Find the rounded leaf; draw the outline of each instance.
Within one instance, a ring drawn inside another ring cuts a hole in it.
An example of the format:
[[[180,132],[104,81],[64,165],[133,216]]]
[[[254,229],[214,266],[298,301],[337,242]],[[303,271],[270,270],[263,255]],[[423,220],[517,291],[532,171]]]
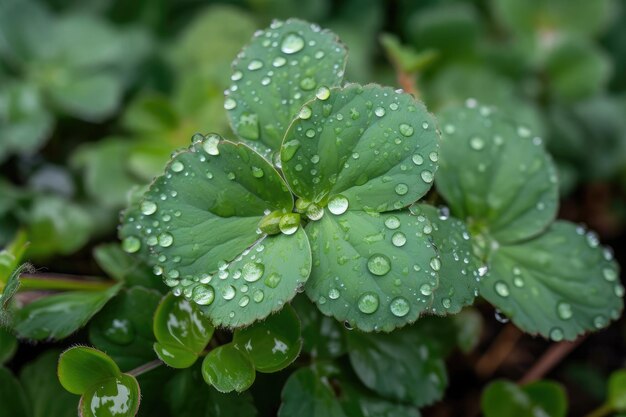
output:
[[[121,371],[112,359],[103,352],[92,348],[79,346],[68,349],[60,356],[58,366],[58,376],[62,386],[68,391],[74,394],[84,394],[92,387],[99,382],[107,379],[121,377]]]
[[[284,21],[274,21],[270,28],[257,32],[249,45],[244,48],[233,63],[232,84],[227,93],[224,106],[228,112],[233,130],[243,139],[259,142],[271,150],[277,150],[289,125],[303,104],[314,97],[318,89],[337,86],[342,82],[347,55],[346,49],[339,41],[335,34],[327,30],[321,30],[319,26],[295,19]]]
[[[469,99],[464,107],[451,108],[440,115],[442,134],[440,167],[436,180],[437,189],[450,205],[453,216],[466,220],[471,230],[488,234],[501,243],[515,242],[536,235],[546,228],[555,219],[558,202],[558,190],[556,172],[551,159],[543,147],[541,139],[533,135],[527,127],[517,126],[490,108],[478,105],[474,100]]]
[[[169,365],[175,368],[184,368],[192,365],[211,339],[214,331],[213,325],[201,312],[196,304],[170,293],[163,298],[156,310],[153,323],[153,329],[157,342],[154,347],[159,358]]]
[[[233,338],[233,342],[238,349],[247,353],[252,361],[256,370],[260,372],[276,372],[286,367],[294,361],[298,356],[302,347],[302,340],[300,336],[300,321],[293,308],[288,305],[278,313],[269,317],[262,322],[257,323],[247,328],[235,331]]]
[[[115,377],[109,378],[95,384],[86,391],[81,398],[79,405],[79,417],[132,417],[136,415],[139,407],[140,399],[140,389],[137,380],[132,376],[125,374]]]
[[[612,373],[609,379],[608,388],[608,396],[607,401],[614,410],[622,412],[626,411],[626,370],[619,370]]]
[[[433,227],[425,216],[411,216],[408,212],[373,214],[360,211],[348,211],[341,215],[325,214],[321,220],[309,223],[307,229],[311,243],[314,267],[306,287],[307,294],[323,313],[345,322],[348,327],[354,326],[364,331],[389,331],[415,321],[419,315],[430,307],[433,299],[433,289],[437,287],[440,260],[429,236]]]
[[[239,392],[243,392],[251,386],[255,379],[255,370],[250,358],[233,344],[229,343],[218,347],[212,350],[205,358],[202,364],[202,375],[207,384],[214,386],[220,392],[225,393],[234,391]]]
[[[489,272],[480,283],[480,294],[505,314],[519,327],[528,333],[541,335],[554,341],[571,340],[586,332],[606,327],[612,319],[620,318],[623,305],[624,288],[619,280],[619,270],[610,250],[599,246],[597,236],[581,227],[564,221],[557,221],[543,234],[531,240],[511,246],[502,246],[492,254]]]
[[[423,104],[415,100],[411,95],[397,92],[391,88],[374,85],[361,86],[356,84],[351,84],[345,87],[330,90],[304,106],[286,133],[281,152],[282,166],[286,179],[294,193],[304,200],[324,206],[338,199],[345,201],[346,210],[363,210],[380,212],[402,208],[416,201],[430,189],[437,166],[438,154],[438,136],[434,118],[426,110]]]
[[[551,417],[564,417],[567,412],[567,396],[562,386],[552,381],[537,381],[522,387],[508,381],[501,380],[490,383],[482,394],[481,407],[485,417],[517,416],[522,417],[546,416]]]

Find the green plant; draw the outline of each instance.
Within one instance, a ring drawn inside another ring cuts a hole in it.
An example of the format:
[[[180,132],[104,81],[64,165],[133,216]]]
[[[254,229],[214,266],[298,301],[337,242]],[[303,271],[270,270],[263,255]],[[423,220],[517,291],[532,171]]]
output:
[[[278,416],[304,415],[359,416],[374,415],[419,416],[419,409],[442,398],[448,382],[444,358],[457,347],[467,352],[476,345],[476,312],[470,308],[479,294],[524,331],[557,341],[568,340],[604,327],[622,315],[624,291],[611,250],[601,247],[595,234],[567,221],[556,221],[559,193],[556,169],[540,138],[516,114],[468,99],[433,116],[412,94],[377,85],[342,84],[348,51],[332,32],[294,18],[258,32],[233,63],[232,82],[224,102],[235,136],[227,140],[214,133],[193,135],[190,147],[175,152],[162,175],[134,197],[120,224],[121,245],[102,245],[94,251],[95,260],[114,281],[54,280],[55,288],[65,291],[21,306],[14,296],[20,285],[43,290],[52,281],[15,269],[23,253],[24,236],[18,235],[3,257],[1,309],[13,332],[0,335],[9,342],[0,357],[10,357],[15,335],[33,340],[62,339],[89,322],[89,341],[99,350],[77,346],[62,353],[58,368],[61,386],[80,397],[79,413],[86,416],[156,414],[167,408],[174,415],[256,415],[255,405],[271,391],[254,380],[284,383]],[[522,416],[538,412],[561,417],[567,408],[562,389],[544,381],[521,387],[497,381],[484,393],[485,415],[503,415],[498,406],[511,407]],[[433,56],[414,54],[388,39],[398,65],[408,72],[429,63]],[[26,394],[13,395],[15,414],[29,415]],[[26,390],[13,376],[0,374],[0,381],[16,393]],[[281,378],[269,375],[288,368],[299,368]],[[506,394],[516,400],[499,404]]]

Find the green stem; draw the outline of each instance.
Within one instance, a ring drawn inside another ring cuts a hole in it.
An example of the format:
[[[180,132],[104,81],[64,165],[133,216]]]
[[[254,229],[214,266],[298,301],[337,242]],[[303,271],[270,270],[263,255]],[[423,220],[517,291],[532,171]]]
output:
[[[606,403],[587,414],[585,417],[602,417],[606,416],[610,414],[614,411],[612,407],[607,403]]]
[[[32,290],[71,290],[98,291],[108,289],[116,283],[112,281],[96,281],[88,280],[66,275],[26,274],[20,276],[21,289]]]
[[[142,365],[126,373],[129,375],[136,377],[146,373],[152,370],[157,368],[163,364],[162,360],[157,359]]]

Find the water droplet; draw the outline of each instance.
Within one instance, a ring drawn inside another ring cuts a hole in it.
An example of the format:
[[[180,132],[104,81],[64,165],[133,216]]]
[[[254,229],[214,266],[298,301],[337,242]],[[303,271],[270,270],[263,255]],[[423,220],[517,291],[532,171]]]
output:
[[[402,297],[397,297],[393,299],[390,305],[390,312],[397,317],[403,317],[407,315],[410,309],[410,305],[406,299]]]
[[[312,113],[312,111],[310,107],[305,105],[305,106],[302,107],[298,115],[299,118],[305,120],[309,119],[311,117]]]
[[[594,318],[594,326],[598,329],[605,327],[607,323],[607,321],[605,317],[601,315],[599,315]]]
[[[193,290],[192,297],[195,302],[200,305],[208,305],[212,303],[214,299],[215,293],[213,287],[211,286],[197,285]]]
[[[284,57],[280,56],[278,57],[277,57],[273,60],[272,65],[277,68],[279,68],[285,65],[286,64],[286,60]]]
[[[289,33],[284,37],[280,47],[282,52],[286,54],[293,54],[303,49],[305,45],[304,39],[299,35],[295,33]]]
[[[324,213],[324,209],[317,205],[313,203],[308,206],[308,207],[306,211],[306,214],[309,219],[314,221],[318,221],[319,220],[323,217]]]
[[[220,138],[219,136],[215,134],[210,134],[212,135],[207,136],[203,144],[203,148],[207,154],[212,155],[214,156],[219,155],[219,150],[218,146],[220,142]]]
[[[393,111],[394,111],[398,110],[399,106],[398,104],[394,102],[389,105],[389,108]]]
[[[150,215],[156,212],[157,208],[157,204],[153,202],[148,200],[146,200],[141,203],[141,212],[145,215]]]
[[[401,232],[395,232],[392,237],[392,241],[393,245],[397,247],[401,247],[404,246],[407,240],[405,234]]]
[[[408,190],[409,189],[407,184],[401,183],[399,184],[397,184],[395,188],[395,192],[399,195],[403,195],[407,194]]]
[[[494,290],[495,288],[496,293],[502,297],[508,297],[509,295],[509,289],[508,285],[504,282],[503,281],[499,281],[495,283]]]
[[[235,296],[236,292],[235,288],[231,285],[227,285],[223,290],[222,293],[222,297],[226,300],[232,300]]]
[[[564,320],[570,319],[571,318],[573,314],[572,312],[571,305],[565,302],[559,302],[557,305],[557,313],[559,317],[560,318]]]
[[[130,253],[134,253],[138,251],[141,247],[141,242],[137,237],[133,236],[129,236],[125,238],[124,238],[122,242],[122,248],[125,252]]]
[[[494,316],[497,321],[503,324],[505,324],[509,322],[509,318],[505,315],[498,309],[496,309],[494,313]]]
[[[622,297],[624,296],[625,290],[624,286],[620,284],[616,284],[614,288],[614,292],[616,296],[621,298]]]
[[[286,235],[291,235],[295,233],[298,229],[300,222],[300,215],[297,213],[287,213],[280,218],[279,224],[279,228],[282,233]]]
[[[324,86],[323,86],[319,88],[316,93],[316,97],[320,100],[327,100],[330,96],[330,89]]]
[[[373,274],[378,276],[382,276],[386,274],[390,271],[391,267],[391,262],[389,258],[385,255],[381,254],[374,254],[368,259],[367,266],[369,271]]]
[[[359,297],[358,303],[358,307],[360,311],[366,314],[371,314],[375,312],[378,308],[379,304],[379,299],[378,295],[372,292],[366,292]]]
[[[377,107],[374,111],[374,112],[377,117],[382,117],[384,116],[386,112],[384,108],[382,107]]]
[[[103,335],[108,339],[114,343],[121,345],[127,345],[133,342],[135,338],[135,330],[132,322],[127,319],[122,319],[114,318],[105,325],[107,326],[103,328]]]
[[[276,288],[279,284],[280,283],[282,278],[281,275],[273,271],[270,275],[265,278],[264,282],[267,287],[272,288]]]
[[[423,170],[420,175],[423,181],[427,183],[431,183],[433,181],[434,177],[432,172],[428,170]]]
[[[254,166],[252,166],[251,169],[253,177],[257,178],[261,178],[264,176],[264,172],[261,168]]]
[[[166,232],[162,233],[158,236],[158,244],[162,247],[168,247],[172,245],[173,241],[174,240],[172,235]]]
[[[313,138],[315,135],[315,130],[312,128],[306,130],[305,135],[309,138]]]
[[[340,297],[340,293],[338,289],[334,288],[331,288],[329,291],[328,296],[330,299],[335,300],[339,298]]]
[[[562,329],[555,327],[556,328],[551,329],[549,335],[550,339],[556,342],[559,342],[563,340],[564,336]]]
[[[433,162],[437,162],[438,160],[438,153],[436,152],[431,152],[429,155],[429,159]]]
[[[261,278],[264,272],[264,264],[252,262],[248,262],[243,266],[242,270],[242,274],[245,281],[250,282],[255,282]]]
[[[176,172],[180,172],[184,169],[184,165],[179,161],[174,161],[171,165],[171,167],[172,171]]]
[[[419,154],[415,154],[412,156],[412,160],[415,165],[422,165],[424,161],[423,157]]]
[[[603,275],[606,281],[612,282],[616,280],[617,278],[617,274],[615,270],[609,267],[603,269]]]
[[[304,77],[300,82],[300,88],[306,91],[309,91],[315,88],[317,83],[316,82],[314,78],[310,77]]]
[[[233,99],[229,97],[225,99],[224,104],[224,109],[229,110],[236,108],[237,104],[237,102]]]
[[[443,298],[442,301],[442,306],[447,309],[449,309],[451,306],[451,299],[449,298]]]
[[[255,71],[260,69],[264,66],[263,62],[257,59],[253,59],[248,65],[248,70]]]
[[[240,299],[239,303],[238,303],[240,307],[244,307],[248,305],[250,300],[248,296],[246,295],[245,295]]]
[[[422,295],[428,296],[432,294],[432,287],[428,284],[424,284],[420,286],[420,291]]]
[[[332,214],[336,215],[340,215],[346,212],[349,206],[349,202],[347,198],[341,195],[336,195],[331,198],[328,202],[328,209]]]
[[[384,223],[386,227],[392,230],[394,230],[400,227],[400,221],[398,217],[394,216],[391,216],[386,219]]]
[[[482,150],[485,146],[485,142],[482,138],[478,137],[472,137],[470,140],[470,145],[471,149],[478,151]]]
[[[430,261],[430,267],[435,271],[439,271],[441,267],[441,262],[439,258],[436,257],[432,257]]]
[[[257,303],[261,302],[264,298],[264,293],[261,289],[257,290],[253,293],[253,300]]]
[[[408,124],[402,123],[404,124],[400,124],[399,129],[400,132],[403,136],[408,137],[409,137],[413,135],[414,131],[413,127]]]
[[[243,75],[244,74],[240,71],[235,71],[231,76],[231,80],[233,81],[237,81],[242,79]]]

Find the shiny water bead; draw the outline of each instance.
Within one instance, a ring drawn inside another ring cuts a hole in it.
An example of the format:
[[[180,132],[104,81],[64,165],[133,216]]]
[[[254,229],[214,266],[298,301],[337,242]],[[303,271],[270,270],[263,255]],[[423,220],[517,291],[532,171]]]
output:
[[[303,106],[298,114],[298,117],[301,119],[306,120],[310,118],[312,114],[312,111],[310,107],[305,105],[306,106]]]
[[[390,304],[390,310],[393,315],[397,317],[403,317],[407,315],[410,309],[410,305],[406,299],[402,297],[395,297]]]
[[[174,161],[171,165],[171,170],[175,172],[179,172],[183,171],[184,167],[184,165],[179,161]]]
[[[382,276],[387,274],[391,269],[391,262],[389,258],[385,255],[381,254],[373,254],[368,260],[367,265],[368,269],[373,275]]]
[[[398,217],[394,216],[391,216],[387,218],[384,223],[386,227],[393,230],[399,228],[400,226],[400,221]]]
[[[141,242],[137,237],[133,236],[129,236],[125,238],[124,238],[122,242],[122,248],[125,252],[130,253],[135,253],[140,250],[141,246]]]
[[[218,135],[214,134],[209,134],[204,141],[203,146],[204,151],[208,154],[214,156],[219,155],[219,150],[218,146],[220,142],[220,138]]]
[[[229,97],[227,97],[224,102],[224,109],[228,110],[232,110],[236,108],[237,104],[237,102],[233,99]]]
[[[382,107],[378,107],[374,110],[374,114],[378,117],[382,117],[384,116],[386,112],[384,108]]]
[[[214,290],[212,286],[198,285],[193,289],[192,298],[197,304],[202,305],[208,305],[212,303],[214,299],[215,295]]]
[[[372,292],[368,292],[361,295],[358,300],[357,305],[359,309],[362,313],[369,314],[373,313],[378,309],[379,305],[379,299],[378,295]]]
[[[497,282],[496,282],[494,287],[495,291],[499,296],[507,298],[510,294],[508,285],[504,282],[503,281],[499,281]]]
[[[295,33],[289,33],[282,40],[280,48],[283,53],[288,54],[292,54],[296,53],[300,51],[304,48],[305,44],[304,39],[299,35]]]
[[[146,200],[142,202],[140,207],[142,214],[146,215],[150,215],[156,212],[157,208],[157,204],[153,202],[148,200]]]
[[[260,69],[264,66],[263,62],[257,59],[253,59],[248,65],[248,70],[255,71]]]
[[[324,86],[323,86],[319,88],[316,93],[316,97],[320,100],[327,100],[330,96],[330,89]]]
[[[431,171],[425,170],[423,171],[422,171],[420,175],[423,181],[427,183],[431,183],[433,181],[434,177],[433,173]]]
[[[559,302],[557,305],[557,314],[561,319],[566,320],[571,318],[573,314],[572,310],[571,305],[565,302]]]
[[[414,130],[412,126],[402,123],[404,124],[400,124],[399,129],[400,132],[403,136],[408,137],[412,136],[414,132]]]
[[[405,234],[401,232],[395,232],[392,237],[392,241],[393,245],[397,247],[401,247],[405,245],[407,240]]]
[[[250,282],[255,282],[261,278],[264,272],[264,264],[252,262],[247,262],[242,269],[242,275],[245,281]]]
[[[328,209],[332,214],[336,215],[340,215],[346,212],[349,206],[349,202],[347,198],[341,195],[336,195],[331,198],[328,202]]]
[[[164,247],[168,247],[172,245],[174,240],[173,236],[169,233],[166,232],[162,233],[158,236],[158,242],[159,246]]]

